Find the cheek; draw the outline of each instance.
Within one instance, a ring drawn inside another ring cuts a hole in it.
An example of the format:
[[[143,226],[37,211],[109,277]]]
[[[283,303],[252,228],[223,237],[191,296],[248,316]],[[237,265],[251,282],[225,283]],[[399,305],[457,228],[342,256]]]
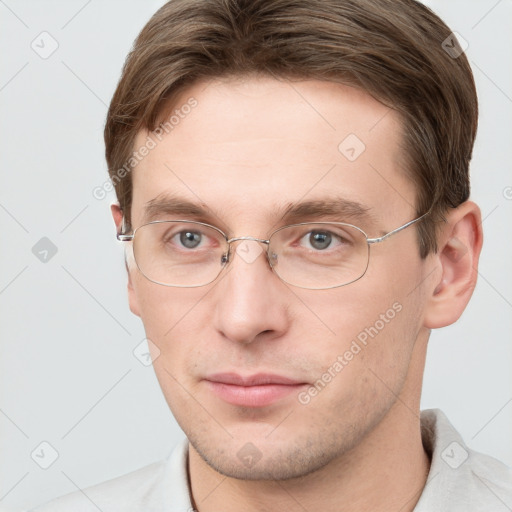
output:
[[[399,387],[406,374],[412,352],[420,327],[422,306],[417,293],[411,293],[415,279],[420,273],[413,263],[408,266],[388,261],[385,272],[379,270],[379,265],[374,265],[362,279],[347,286],[314,295],[302,293],[299,298],[313,313],[303,311],[300,316],[296,311],[296,317],[299,321],[298,332],[313,332],[313,325],[317,325],[315,351],[310,356],[317,361],[327,380],[330,374],[343,375],[343,379],[337,379],[340,387],[366,385],[358,380],[364,376],[369,383],[380,377],[394,388]],[[367,391],[370,395],[372,386],[368,384]]]
[[[170,373],[185,384],[184,380],[189,380],[188,376],[192,374],[194,365],[201,357],[201,340],[210,338],[204,330],[211,329],[212,322],[208,316],[210,309],[201,307],[208,292],[208,287],[194,288],[172,288],[152,283],[139,274],[133,281],[134,294],[136,294],[142,320],[147,338],[156,346],[159,352],[158,358],[154,360],[155,370],[163,388],[169,384]]]
[[[140,315],[145,328],[147,337],[157,342],[164,342],[172,336],[174,330],[179,328],[182,322],[187,322],[189,316],[193,316],[194,307],[200,302],[204,292],[197,288],[183,289],[164,286],[150,282],[137,271],[132,274],[133,291],[140,311]]]
[[[318,341],[337,350],[347,350],[352,340],[359,340],[364,344],[369,336],[389,330],[388,326],[393,323],[403,301],[400,294],[393,283],[376,282],[368,274],[361,280],[341,288],[311,293],[298,292],[300,299],[296,306],[295,317],[300,326],[302,332],[316,333]]]
[[[141,319],[144,325],[146,336],[154,345],[154,351],[158,356],[153,358],[154,370],[168,404],[175,413],[187,409],[187,401],[190,397],[186,391],[194,393],[193,382],[190,377],[193,373],[194,363],[201,358],[200,347],[191,342],[203,338],[201,330],[206,323],[203,314],[199,320],[196,308],[200,303],[205,293],[205,289],[181,289],[166,287],[152,283],[142,276],[133,280],[133,286],[139,305]],[[177,417],[178,423],[181,418]]]
[[[318,369],[315,382],[308,390],[299,397],[299,402],[305,406],[303,411],[313,423],[318,424],[316,418],[323,418],[327,422],[337,421],[349,431],[366,428],[383,416],[401,394],[407,377],[417,333],[408,320],[413,311],[411,305],[394,302],[388,308],[377,305],[371,310],[361,308],[357,317],[357,311],[352,315],[339,317],[337,336],[332,336],[330,341],[319,339],[319,343],[311,358],[316,359]]]

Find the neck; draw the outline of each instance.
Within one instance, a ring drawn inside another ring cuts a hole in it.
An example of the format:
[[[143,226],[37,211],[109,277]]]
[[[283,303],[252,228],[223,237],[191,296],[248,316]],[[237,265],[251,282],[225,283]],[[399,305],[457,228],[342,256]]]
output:
[[[233,512],[243,510],[248,512],[288,510],[300,512],[318,510],[325,512],[376,512],[394,510],[409,512],[413,510],[424,488],[431,462],[422,445],[419,414],[419,403],[424,356],[414,354],[410,365],[408,378],[397,400],[377,426],[352,450],[317,471],[299,478],[277,481],[262,481],[240,480],[222,475],[209,466],[189,444],[189,476],[194,509],[200,512]],[[416,347],[415,352],[423,352],[424,347]]]

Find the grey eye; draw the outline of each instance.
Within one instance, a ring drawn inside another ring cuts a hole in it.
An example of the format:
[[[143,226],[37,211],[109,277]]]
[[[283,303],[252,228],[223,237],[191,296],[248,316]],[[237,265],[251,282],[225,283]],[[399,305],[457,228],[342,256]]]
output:
[[[184,231],[179,234],[180,242],[184,247],[192,249],[197,247],[201,242],[202,235],[200,233],[191,231]]]
[[[332,236],[330,233],[323,231],[313,231],[309,236],[309,242],[312,247],[320,250],[325,249],[329,247],[332,241]]]

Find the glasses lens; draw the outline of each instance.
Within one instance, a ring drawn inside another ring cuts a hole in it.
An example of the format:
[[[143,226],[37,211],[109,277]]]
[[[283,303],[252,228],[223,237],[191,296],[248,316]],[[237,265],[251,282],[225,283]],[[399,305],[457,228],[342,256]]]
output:
[[[369,257],[369,247],[367,243],[365,234],[359,229],[351,225],[343,224],[312,223],[308,224],[288,226],[277,231],[271,238],[269,248],[270,261],[275,271],[282,280],[294,286],[311,289],[326,289],[348,284],[362,277],[367,269]]]
[[[206,285],[214,280],[222,269],[222,256],[227,250],[227,242],[221,233],[212,227],[193,222],[171,221],[148,223],[137,229],[134,238],[134,254],[136,262],[140,270],[150,281],[167,286],[190,287]]]

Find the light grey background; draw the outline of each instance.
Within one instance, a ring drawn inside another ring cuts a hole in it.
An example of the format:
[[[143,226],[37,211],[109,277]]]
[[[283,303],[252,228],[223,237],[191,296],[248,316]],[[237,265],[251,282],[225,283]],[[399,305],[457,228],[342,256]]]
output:
[[[0,357],[0,507],[28,507],[60,495],[127,472],[166,456],[183,434],[173,420],[152,371],[131,353],[145,337],[141,323],[128,309],[121,247],[115,240],[109,208],[113,195],[97,201],[91,191],[107,179],[102,133],[107,107],[133,39],[162,1],[44,1],[0,0],[0,102],[1,106],[0,271],[1,352]],[[432,334],[424,384],[423,408],[438,407],[444,410],[472,448],[492,454],[512,466],[512,345],[511,341],[512,315],[512,177],[509,164],[512,160],[512,1],[435,1],[428,2],[469,44],[467,52],[473,67],[480,96],[480,128],[472,165],[473,197],[481,206],[484,219],[485,245],[481,262],[480,279],[470,305],[458,324]],[[50,238],[58,252],[44,264],[31,250],[42,237]],[[32,40],[40,53],[51,50],[52,40],[40,32],[47,31],[60,46],[45,60],[31,48]],[[46,471],[37,464],[51,461],[51,449],[39,446],[45,440],[58,452],[58,459]]]

